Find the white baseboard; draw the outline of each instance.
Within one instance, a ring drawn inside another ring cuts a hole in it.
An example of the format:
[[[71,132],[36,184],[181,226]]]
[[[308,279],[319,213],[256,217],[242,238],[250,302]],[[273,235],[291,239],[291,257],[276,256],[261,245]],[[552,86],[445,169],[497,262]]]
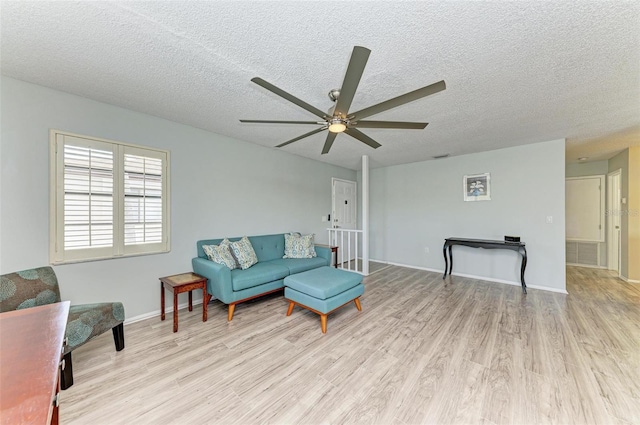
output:
[[[124,324],[126,325],[130,324],[144,320],[155,317],[160,317],[161,313],[160,309],[154,311],[129,318],[124,320]],[[172,302],[170,302],[170,305],[165,304],[165,315],[172,315],[174,310]],[[204,300],[200,299],[198,300],[194,300],[192,305],[194,306],[201,305]],[[188,301],[178,305],[178,310],[188,307]]]
[[[640,283],[640,280],[638,280],[630,279],[626,277],[621,274],[620,275],[619,277],[623,280],[628,283]]]
[[[604,270],[608,270],[608,267],[606,266],[601,266],[589,265],[573,263],[566,263],[567,266],[579,267],[588,268],[600,269]]]
[[[521,286],[520,282],[506,280],[474,275],[468,274],[456,273],[452,273],[453,276],[457,276],[492,282],[507,284],[517,286]],[[404,267],[434,272],[436,272],[440,274],[444,274],[444,270],[435,269],[416,266],[399,263],[389,262],[385,262],[388,264]],[[527,284],[526,287],[532,289],[537,289],[552,292],[564,294],[569,294],[564,290],[543,286],[535,285],[531,285]]]

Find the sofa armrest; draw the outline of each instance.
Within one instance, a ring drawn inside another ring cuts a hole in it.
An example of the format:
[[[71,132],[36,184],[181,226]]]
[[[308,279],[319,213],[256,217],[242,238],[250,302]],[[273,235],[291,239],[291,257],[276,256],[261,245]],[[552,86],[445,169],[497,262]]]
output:
[[[224,303],[228,304],[233,302],[233,292],[232,287],[231,272],[229,268],[225,266],[203,258],[197,257],[192,259],[192,265],[194,273],[198,274],[208,279],[207,286],[208,293]]]
[[[330,248],[316,245],[315,248],[314,246],[317,256],[325,259],[327,264],[325,265],[329,266],[331,265],[332,253]]]

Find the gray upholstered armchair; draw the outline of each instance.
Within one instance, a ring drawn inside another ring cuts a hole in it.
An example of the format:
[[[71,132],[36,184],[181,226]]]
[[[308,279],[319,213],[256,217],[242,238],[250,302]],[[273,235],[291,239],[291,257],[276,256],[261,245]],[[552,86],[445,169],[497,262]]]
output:
[[[73,375],[71,353],[74,349],[84,344],[96,336],[112,329],[116,350],[121,351],[124,347],[124,334],[123,330],[124,312],[123,304],[119,302],[78,305],[71,305],[66,330],[66,344],[64,348],[64,367],[61,372],[61,386],[63,390],[73,385]],[[61,301],[57,277],[51,267],[42,267],[2,275],[0,285],[0,313],[47,304],[55,303]]]

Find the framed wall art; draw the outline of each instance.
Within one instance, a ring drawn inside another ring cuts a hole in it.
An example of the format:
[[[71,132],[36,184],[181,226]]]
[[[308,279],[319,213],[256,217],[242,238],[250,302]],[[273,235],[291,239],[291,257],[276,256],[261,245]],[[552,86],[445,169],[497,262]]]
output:
[[[463,179],[464,201],[486,201],[491,200],[490,179],[490,173],[482,173],[484,174],[465,175]]]

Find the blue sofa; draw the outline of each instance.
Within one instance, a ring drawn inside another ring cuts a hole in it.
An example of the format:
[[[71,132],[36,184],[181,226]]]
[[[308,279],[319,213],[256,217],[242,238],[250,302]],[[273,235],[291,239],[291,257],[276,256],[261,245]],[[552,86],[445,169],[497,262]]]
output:
[[[194,272],[208,279],[207,285],[208,293],[222,302],[228,305],[228,321],[232,320],[236,304],[284,289],[284,278],[290,275],[329,265],[331,260],[331,250],[325,247],[315,246],[317,257],[298,259],[283,258],[285,245],[284,234],[248,236],[259,262],[245,270],[237,269],[231,270],[227,267],[209,260],[201,246],[206,245],[218,245],[224,239],[211,239],[197,241],[197,257],[192,259],[192,266]],[[242,238],[228,238],[232,243]]]

